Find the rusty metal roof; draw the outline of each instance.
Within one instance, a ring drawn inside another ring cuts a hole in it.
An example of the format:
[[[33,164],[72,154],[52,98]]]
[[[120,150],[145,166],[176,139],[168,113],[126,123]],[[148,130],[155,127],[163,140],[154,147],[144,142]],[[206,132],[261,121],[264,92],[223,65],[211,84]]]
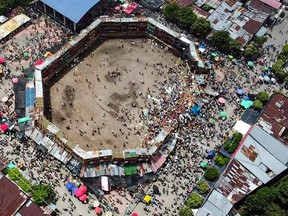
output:
[[[38,206],[30,200],[28,201],[23,206],[18,212],[21,216],[43,216],[45,215],[43,210]]]
[[[288,137],[288,98],[285,96],[281,94],[274,94],[270,99],[263,111],[263,112],[259,118],[257,124],[274,137],[283,143],[288,146],[288,140],[285,140],[284,137]]]
[[[27,198],[27,196],[19,190],[17,186],[15,185],[7,178],[0,173],[0,183],[1,187],[0,192],[0,202],[1,216],[9,216],[14,215],[21,206],[26,202]]]

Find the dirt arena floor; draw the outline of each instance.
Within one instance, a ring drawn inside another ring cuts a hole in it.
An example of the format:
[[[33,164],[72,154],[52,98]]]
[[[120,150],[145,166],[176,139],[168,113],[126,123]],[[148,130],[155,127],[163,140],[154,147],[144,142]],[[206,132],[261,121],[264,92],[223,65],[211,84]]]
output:
[[[153,91],[157,96],[157,90],[153,84],[157,81],[161,81],[167,78],[165,74],[162,76],[155,72],[155,64],[162,62],[166,66],[163,71],[168,71],[169,67],[173,67],[179,58],[168,52],[164,52],[163,47],[148,39],[135,39],[133,40],[108,40],[78,63],[76,59],[72,69],[56,83],[50,89],[50,94],[52,113],[52,121],[64,131],[65,135],[86,150],[137,148],[146,147],[143,141],[148,132],[140,119],[140,114],[145,108],[146,95],[147,91]]]

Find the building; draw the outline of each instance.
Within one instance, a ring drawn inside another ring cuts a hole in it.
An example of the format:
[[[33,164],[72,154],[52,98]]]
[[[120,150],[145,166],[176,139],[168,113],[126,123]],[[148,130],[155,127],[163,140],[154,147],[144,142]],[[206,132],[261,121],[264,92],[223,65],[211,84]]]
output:
[[[100,0],[84,0],[86,1],[78,0],[61,0],[60,4],[59,1],[53,0],[41,0],[35,2],[36,6],[43,12],[54,19],[54,20],[71,29],[74,31],[81,29],[82,27],[83,22],[86,22],[88,18],[89,20],[89,15],[92,15],[96,8]]]
[[[0,172],[0,183],[1,187],[0,192],[0,215],[3,216],[9,216],[13,215],[18,216],[40,216],[45,215],[43,210],[29,199],[18,187]]]
[[[287,127],[288,123],[287,119],[288,115],[288,98],[280,94],[273,94],[258,119],[258,120],[248,131],[242,139],[237,149],[231,158],[231,160],[227,167],[216,183],[213,191],[206,200],[203,205],[199,210],[197,215],[202,216],[205,212],[210,214],[210,216],[214,216],[222,215],[218,211],[223,210],[223,207],[215,201],[213,202],[213,196],[216,196],[214,190],[218,191],[222,195],[221,199],[225,203],[225,199],[234,205],[240,201],[253,191],[259,187],[266,184],[279,175],[286,171],[288,166],[288,162]]]

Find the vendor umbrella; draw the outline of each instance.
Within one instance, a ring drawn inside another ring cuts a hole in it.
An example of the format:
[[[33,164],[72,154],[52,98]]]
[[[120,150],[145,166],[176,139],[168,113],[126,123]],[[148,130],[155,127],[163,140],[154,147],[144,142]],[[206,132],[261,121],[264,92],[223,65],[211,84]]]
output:
[[[220,117],[225,118],[229,117],[228,116],[227,112],[223,111],[220,112]]]
[[[73,183],[69,182],[67,182],[65,186],[68,191],[71,191],[74,186]]]
[[[228,55],[229,59],[233,60],[231,59],[235,58],[231,55]]]
[[[6,59],[4,57],[0,57],[0,64],[2,64],[6,62]]]
[[[17,82],[18,84],[19,79],[17,77],[13,77],[15,78],[12,78],[12,83],[16,84]]]
[[[79,188],[79,190],[80,190],[84,193],[86,193],[88,189],[87,188],[85,185],[81,185]]]
[[[71,191],[74,196],[75,193],[78,189],[79,188],[74,186]]]
[[[117,11],[119,11],[121,8],[118,6],[116,6],[115,9]]]
[[[268,76],[264,76],[263,78],[265,82],[270,82],[270,78]]]
[[[242,89],[237,89],[236,92],[236,94],[241,95],[242,95],[246,92]]]
[[[254,65],[253,61],[248,61],[248,63],[247,63],[249,67],[254,67]]]
[[[215,125],[216,121],[212,118],[210,118],[209,121],[210,124]]]
[[[208,165],[207,164],[205,161],[201,161],[200,164],[201,167],[205,169],[205,167],[206,169]]]
[[[42,64],[44,61],[45,60],[39,59],[38,61],[34,63],[34,66],[38,66]]]
[[[132,213],[131,216],[140,216],[136,213]]]
[[[249,97],[245,95],[244,97],[243,95],[243,100],[249,100]]]
[[[218,102],[222,103],[220,104],[225,104],[226,102],[226,100],[222,97],[221,96],[218,100]]]
[[[106,212],[105,211],[105,216],[113,216],[113,213],[110,211]]]
[[[29,53],[25,52],[23,55],[24,58],[28,58],[29,57]]]
[[[4,133],[5,132],[8,130],[9,126],[9,125],[5,123],[1,125],[1,129]]]
[[[75,191],[74,196],[79,198],[80,197],[84,194],[83,191],[82,192],[79,188]]]
[[[99,207],[100,204],[98,200],[96,200],[93,202],[93,206],[94,208]]]
[[[8,96],[5,96],[0,100],[5,103],[6,102],[8,101]]]
[[[102,210],[100,207],[96,207],[94,210],[96,214],[101,214]]]
[[[83,194],[80,198],[79,196],[79,200],[83,202],[87,201],[88,197],[86,194]]]

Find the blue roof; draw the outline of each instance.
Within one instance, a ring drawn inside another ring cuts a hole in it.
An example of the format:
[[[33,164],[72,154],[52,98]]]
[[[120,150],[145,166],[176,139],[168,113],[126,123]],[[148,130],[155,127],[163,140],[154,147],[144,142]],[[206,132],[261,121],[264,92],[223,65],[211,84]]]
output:
[[[97,4],[100,0],[41,0],[41,2],[42,2],[69,19],[75,23],[78,23],[81,19],[93,6]]]

